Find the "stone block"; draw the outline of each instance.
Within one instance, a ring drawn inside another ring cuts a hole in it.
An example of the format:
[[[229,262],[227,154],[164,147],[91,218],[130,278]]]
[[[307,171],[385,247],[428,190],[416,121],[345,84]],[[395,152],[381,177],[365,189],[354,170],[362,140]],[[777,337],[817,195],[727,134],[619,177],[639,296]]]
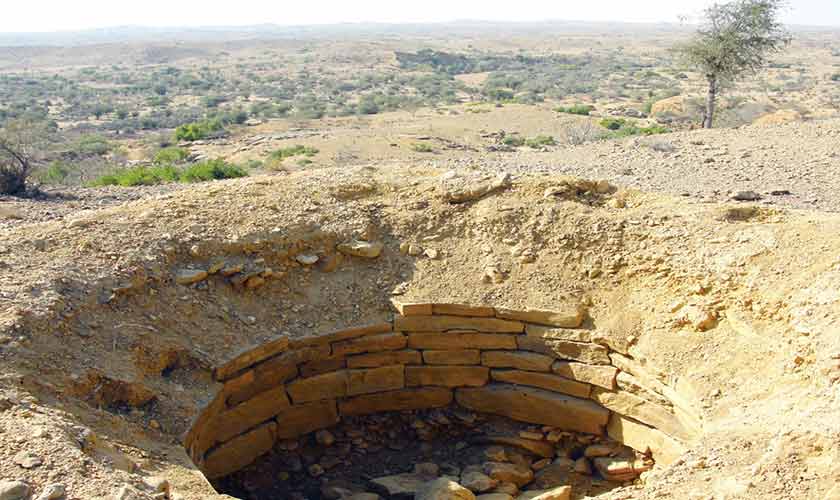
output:
[[[361,337],[332,343],[332,352],[334,356],[344,356],[369,352],[378,352],[390,350],[399,350],[406,347],[407,340],[405,336],[399,333],[386,333]]]
[[[554,361],[553,357],[537,353],[524,351],[484,351],[481,355],[481,364],[493,368],[512,368],[522,370],[541,372],[549,372]]]
[[[534,309],[518,310],[503,308],[496,308],[496,317],[504,319],[564,328],[577,328],[581,326],[586,316],[586,308],[580,305],[569,305],[558,309],[553,310],[543,309]]]
[[[577,431],[595,434],[602,434],[610,415],[610,411],[591,401],[540,389],[506,384],[492,384],[479,388],[456,388],[456,400],[462,406],[471,410],[495,414],[530,423],[552,426],[562,430]]]
[[[492,333],[524,333],[524,324],[520,322],[494,318],[480,318],[456,316],[412,316],[395,318],[394,331],[411,332],[443,332],[453,330],[465,330]]]
[[[595,387],[592,392],[591,398],[607,408],[623,416],[628,417],[655,428],[674,438],[685,441],[690,441],[695,437],[680,421],[675,414],[664,407],[629,393],[621,391],[614,392]]]
[[[317,402],[291,406],[276,416],[277,426],[276,434],[278,440],[295,438],[304,434],[333,426],[339,422],[339,417],[335,400],[325,400]]]
[[[495,369],[491,371],[491,378],[496,381],[520,385],[525,385],[549,390],[582,398],[588,398],[590,394],[591,389],[590,385],[550,374],[513,370],[499,370]]]
[[[422,364],[422,359],[421,352],[416,350],[401,350],[397,351],[387,351],[376,353],[363,354],[347,357],[347,366],[352,369],[363,368],[373,368],[382,366],[397,365],[411,365]]]
[[[489,369],[485,367],[473,366],[406,366],[405,371],[406,385],[410,387],[414,386],[475,387],[485,385],[489,378]]]
[[[592,339],[592,334],[590,330],[552,327],[543,325],[526,324],[526,335],[533,337],[554,340],[565,340],[579,342],[590,342]]]
[[[302,360],[308,360],[312,357],[320,355],[328,356],[328,346],[320,349],[306,349],[287,352],[256,365],[250,372],[246,372],[229,381],[230,389],[227,398],[228,405],[233,406],[271,388],[276,387],[292,379],[298,375],[298,363]]]
[[[525,336],[521,336],[516,339],[520,349],[541,353],[557,358],[578,361],[589,364],[604,365],[610,365],[609,352],[607,348],[597,344],[558,340],[551,340]]]
[[[586,383],[604,388],[610,390],[615,388],[616,378],[618,371],[616,368],[606,365],[590,365],[582,363],[563,361],[556,361],[552,366],[552,371],[556,374],[566,378]]]
[[[207,455],[200,468],[206,477],[211,480],[220,478],[246,467],[259,457],[270,450],[274,445],[276,434],[276,423],[269,422],[229,441],[214,449]]]
[[[446,303],[447,304],[436,304],[438,303],[432,305],[432,314],[439,315],[478,317],[495,317],[495,310],[493,307],[485,306],[474,306],[470,305]]]
[[[426,364],[435,365],[478,365],[481,361],[481,354],[479,350],[475,349],[461,349],[459,350],[429,350],[423,351],[423,360]]]
[[[686,451],[685,447],[675,440],[660,431],[626,417],[613,413],[610,418],[607,428],[608,436],[642,453],[650,452],[657,464],[665,466],[672,464]]]
[[[290,405],[284,386],[280,386],[261,393],[246,401],[230,409],[220,413],[212,422],[209,428],[215,442],[224,442],[254,427],[271,419]]]
[[[332,356],[324,359],[315,360],[303,363],[299,366],[299,372],[301,377],[309,377],[334,371],[340,370],[346,367],[346,361],[343,356],[336,357]]]
[[[451,403],[453,399],[452,390],[438,387],[425,387],[378,393],[353,397],[339,402],[339,413],[344,416],[365,415],[379,412],[412,410],[445,407]]]
[[[349,370],[349,380],[348,395],[352,396],[357,395],[396,390],[404,388],[405,384],[404,365],[395,365],[368,369]]]
[[[288,384],[287,389],[292,401],[296,404],[321,400],[326,400],[339,398],[347,395],[349,378],[347,371],[337,371],[306,378],[297,379]]]
[[[289,338],[285,336],[280,337],[256,347],[248,349],[214,370],[214,378],[218,381],[225,381],[236,375],[240,372],[264,360],[274,356],[288,349],[290,344]]]
[[[505,334],[472,333],[454,332],[442,333],[424,332],[410,333],[408,337],[408,347],[416,349],[443,350],[468,349],[517,349],[517,336]]]
[[[304,347],[319,346],[323,346],[335,342],[371,335],[386,333],[393,331],[393,325],[389,322],[385,322],[366,326],[345,329],[325,334],[302,337],[290,339],[289,344],[290,349],[299,349]]]
[[[406,316],[433,315],[433,305],[430,303],[408,302],[402,302],[395,299],[391,299],[391,302],[396,311],[402,316]]]

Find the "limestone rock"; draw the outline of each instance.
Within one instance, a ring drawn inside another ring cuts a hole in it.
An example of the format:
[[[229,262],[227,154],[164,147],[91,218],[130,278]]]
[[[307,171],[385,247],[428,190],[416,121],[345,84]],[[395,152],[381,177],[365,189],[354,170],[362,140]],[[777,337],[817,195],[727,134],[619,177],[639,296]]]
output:
[[[473,366],[407,366],[405,369],[405,382],[407,386],[475,387],[485,385],[489,378],[489,369],[485,367]]]
[[[295,404],[322,400],[333,399],[346,396],[348,392],[349,380],[348,371],[343,371],[329,372],[311,377],[293,380],[287,387],[288,393],[292,400]]]
[[[334,400],[325,400],[312,403],[291,406],[277,415],[276,419],[278,424],[276,434],[278,439],[291,439],[310,432],[335,425],[339,420],[337,407]]]
[[[488,351],[484,351],[481,356],[481,364],[493,368],[510,368],[538,372],[546,372],[550,371],[554,358],[549,356],[531,352]]]
[[[114,500],[150,500],[153,498],[151,496],[131,486],[126,485],[120,488],[111,498]]]
[[[517,349],[517,336],[513,335],[480,333],[472,333],[450,332],[443,333],[427,332],[420,332],[408,334],[408,347],[416,349],[442,350],[451,349]]]
[[[469,490],[460,485],[456,482],[446,478],[439,479],[426,483],[419,488],[415,495],[415,500],[475,500],[475,495]]]
[[[207,279],[208,275],[207,271],[203,270],[186,269],[179,271],[176,275],[176,282],[181,285],[190,285]]]
[[[618,370],[614,366],[596,365],[565,361],[556,361],[552,366],[552,371],[556,374],[566,378],[598,386],[610,390],[615,388]]]
[[[481,472],[475,471],[471,471],[462,473],[460,481],[463,486],[475,493],[480,493],[488,491],[496,487],[499,482],[498,480],[492,478]]]
[[[304,265],[313,265],[317,263],[319,259],[319,256],[315,254],[300,254],[295,257],[296,261]]]
[[[452,402],[453,394],[451,390],[439,387],[424,387],[357,396],[339,402],[339,413],[344,416],[363,415],[383,412],[435,408],[447,406]]]
[[[621,482],[630,481],[634,480],[645,471],[650,470],[650,466],[639,460],[630,460],[622,458],[610,457],[600,457],[593,459],[595,467],[601,475],[607,480]]]
[[[377,352],[389,350],[397,350],[405,348],[407,343],[407,338],[403,335],[399,333],[387,333],[383,334],[366,336],[333,343],[333,355],[338,356],[343,356],[368,352]]]
[[[348,395],[352,396],[357,395],[402,389],[405,385],[405,378],[404,367],[401,365],[395,365],[376,368],[353,370],[349,370],[349,378]]]
[[[552,356],[556,358],[561,359],[577,361],[589,364],[602,365],[610,365],[609,351],[606,347],[596,344],[590,343],[559,340],[551,340],[525,336],[520,336],[516,339],[519,348],[525,350],[536,352]]]
[[[528,500],[570,500],[571,498],[572,489],[571,486],[560,486],[562,487],[555,488],[548,491],[544,491],[539,494],[535,496],[531,496]]]
[[[214,376],[216,380],[221,381],[227,380],[242,370],[288,349],[289,345],[289,338],[285,336],[280,336],[272,340],[261,345],[257,348],[251,349],[239,355],[214,371]]]
[[[478,365],[481,361],[481,355],[479,350],[475,349],[460,349],[458,350],[429,350],[423,351],[423,361],[428,364],[433,365]]]
[[[506,493],[490,493],[488,494],[478,495],[475,500],[514,500],[514,497]]]
[[[519,448],[527,451],[532,454],[546,458],[554,457],[555,451],[553,444],[544,441],[519,437],[505,436],[489,436],[479,441]],[[495,461],[506,461],[506,457],[503,450],[500,460]]]
[[[384,245],[380,242],[370,242],[357,240],[353,240],[348,242],[338,244],[336,248],[341,253],[353,256],[365,258],[378,258],[384,247]]]
[[[685,448],[677,441],[662,432],[620,415],[613,413],[610,418],[607,430],[609,436],[642,453],[651,452],[654,459],[659,464],[667,466],[675,461],[685,452]]]
[[[42,491],[36,498],[35,500],[60,500],[65,498],[66,494],[66,489],[64,485],[59,483],[55,483],[46,486]]]
[[[583,398],[588,398],[590,394],[591,388],[589,385],[562,377],[544,373],[540,373],[516,370],[491,370],[491,378],[496,381],[535,387]]]
[[[0,500],[24,500],[28,499],[31,493],[31,489],[28,484],[22,481],[0,481]]]
[[[427,483],[427,478],[418,474],[410,473],[399,474],[375,478],[370,481],[372,488],[389,498],[396,497],[412,497],[423,486]]]
[[[570,459],[562,457],[556,460],[551,464],[536,473],[534,486],[541,489],[549,489],[564,485],[568,482],[569,475],[574,467],[574,462]]]
[[[496,316],[500,318],[563,328],[576,328],[580,327],[584,320],[586,315],[586,308],[581,305],[570,305],[562,309],[550,310],[540,310],[534,309],[518,310],[503,308],[496,308]]]
[[[465,186],[447,189],[444,195],[444,199],[450,203],[462,203],[477,200],[485,196],[498,190],[504,189],[510,186],[510,175],[504,172],[491,181],[480,182]]]
[[[534,477],[533,471],[528,467],[517,464],[497,462],[486,462],[483,467],[484,473],[490,477],[500,482],[509,482],[521,487],[531,482]]]
[[[32,469],[38,467],[44,463],[40,456],[30,451],[22,451],[14,455],[13,462],[17,465],[25,469]]]
[[[603,434],[603,430],[608,421],[610,412],[594,402],[539,389],[505,384],[491,384],[481,388],[460,388],[456,390],[456,398],[459,404],[471,410],[501,415],[521,421],[556,427],[560,429],[584,432],[594,434]]]
[[[493,318],[477,318],[457,316],[442,316],[432,315],[430,316],[411,316],[395,318],[394,330],[406,332],[445,332],[451,330],[473,330],[478,332],[495,333],[524,333],[524,324],[520,322]]]
[[[277,425],[273,422],[269,422],[223,444],[209,453],[201,467],[202,472],[209,479],[219,478],[243,468],[268,451],[274,446]]]
[[[375,353],[364,354],[347,357],[347,366],[352,369],[361,368],[372,368],[391,365],[416,365],[422,363],[422,357],[420,351],[414,350],[401,350],[397,351],[390,351]]]

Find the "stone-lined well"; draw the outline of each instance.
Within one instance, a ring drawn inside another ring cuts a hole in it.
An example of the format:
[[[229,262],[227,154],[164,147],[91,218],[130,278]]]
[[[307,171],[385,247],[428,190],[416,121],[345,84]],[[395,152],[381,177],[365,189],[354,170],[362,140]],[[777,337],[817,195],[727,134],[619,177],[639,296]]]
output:
[[[564,430],[607,435],[643,453],[650,453],[659,464],[671,463],[700,432],[702,425],[676,390],[654,372],[625,353],[615,351],[591,329],[584,328],[585,308],[576,306],[558,310],[523,310],[454,304],[414,303],[395,304],[398,312],[390,322],[309,337],[292,339],[281,337],[239,355],[215,370],[214,377],[225,386],[198,416],[183,442],[190,456],[209,480],[221,478],[246,466],[274,447],[275,443],[335,425],[345,416],[445,407],[454,402],[467,409]]]

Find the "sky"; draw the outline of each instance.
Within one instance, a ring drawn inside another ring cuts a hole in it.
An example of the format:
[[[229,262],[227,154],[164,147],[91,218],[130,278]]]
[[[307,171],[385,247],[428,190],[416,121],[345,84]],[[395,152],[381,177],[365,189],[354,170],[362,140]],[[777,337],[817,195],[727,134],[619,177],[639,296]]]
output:
[[[427,0],[409,3],[404,0],[53,0],[2,0],[5,4],[0,20],[0,32],[48,32],[131,25],[163,27],[182,26],[228,26],[262,24],[294,25],[357,22],[441,22],[464,19],[514,21],[559,20],[648,22],[678,22],[680,15],[697,16],[712,0]],[[840,0],[787,0],[790,6],[783,19],[791,24],[840,26]]]

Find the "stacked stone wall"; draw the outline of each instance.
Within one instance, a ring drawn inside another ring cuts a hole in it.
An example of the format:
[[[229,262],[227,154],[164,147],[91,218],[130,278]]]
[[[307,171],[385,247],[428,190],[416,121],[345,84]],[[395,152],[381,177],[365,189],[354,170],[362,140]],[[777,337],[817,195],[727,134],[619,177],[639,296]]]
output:
[[[700,423],[678,392],[660,379],[656,372],[604,344],[592,330],[583,327],[587,312],[579,307],[556,310],[519,310],[457,304],[412,303],[395,305],[399,313],[389,322],[309,337],[292,339],[282,337],[245,352],[216,369],[213,376],[224,386],[198,416],[184,442],[195,464],[212,480],[240,470],[271,449],[275,443],[337,424],[341,418],[382,412],[444,407],[454,403],[473,411],[489,413],[564,430],[610,436],[639,451],[650,452],[659,463],[671,463],[700,432]]]

